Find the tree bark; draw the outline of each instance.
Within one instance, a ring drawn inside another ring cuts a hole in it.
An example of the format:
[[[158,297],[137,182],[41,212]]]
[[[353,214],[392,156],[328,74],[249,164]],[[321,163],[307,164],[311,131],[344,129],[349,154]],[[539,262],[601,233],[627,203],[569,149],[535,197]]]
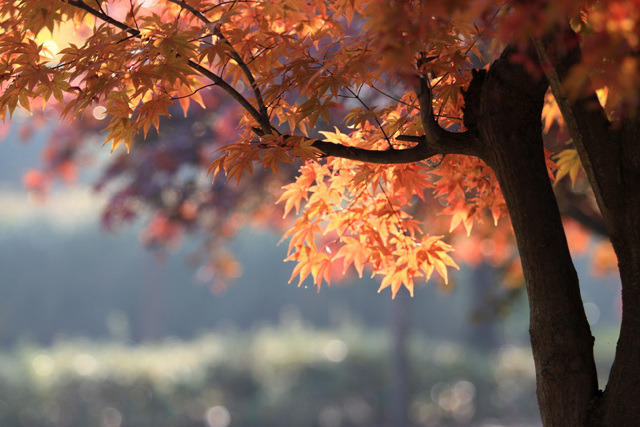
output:
[[[609,211],[605,220],[610,226],[611,241],[617,256],[622,288],[622,318],[620,334],[616,350],[616,354],[602,402],[603,424],[615,426],[638,425],[640,421],[640,332],[640,225],[639,221],[640,203],[640,149],[638,116],[634,115],[621,125],[620,129],[613,132],[612,138],[620,144],[619,154],[618,197],[613,203],[617,209]]]
[[[637,104],[640,92],[635,93],[636,105],[620,107],[620,117],[612,123],[607,117],[594,92],[587,82],[581,90],[571,96],[566,93],[564,82],[570,78],[571,69],[582,61],[578,36],[569,28],[559,30],[545,39],[536,41],[536,50],[545,67],[550,85],[564,118],[596,198],[618,260],[622,289],[622,300],[623,310],[620,334],[614,362],[606,389],[601,399],[595,399],[592,406],[592,425],[619,426],[638,425],[640,421],[640,337],[640,226],[638,214],[640,210],[640,109]]]
[[[530,334],[536,370],[538,400],[543,423],[547,426],[585,426],[591,400],[598,395],[597,375],[593,355],[593,338],[584,312],[577,275],[570,256],[559,212],[546,167],[542,142],[541,114],[544,97],[548,85],[546,80],[533,78],[519,65],[511,60],[515,49],[508,47],[484,77],[480,75],[481,89],[474,89],[480,98],[466,104],[476,110],[469,116],[475,118],[473,122],[467,122],[479,135],[482,150],[481,157],[496,173],[509,210],[522,262],[530,308]]]

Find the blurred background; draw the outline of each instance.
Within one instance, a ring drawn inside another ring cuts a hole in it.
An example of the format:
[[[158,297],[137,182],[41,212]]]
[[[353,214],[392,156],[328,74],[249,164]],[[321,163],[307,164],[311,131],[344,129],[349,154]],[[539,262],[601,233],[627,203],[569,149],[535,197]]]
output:
[[[148,218],[140,217],[126,226],[106,233],[101,213],[109,200],[91,187],[99,177],[100,163],[111,161],[106,148],[99,151],[94,164],[79,175],[74,185],[52,185],[45,198],[25,190],[24,177],[40,163],[53,129],[47,124],[25,139],[17,125],[3,127],[0,150],[0,426],[323,426],[539,426],[533,367],[528,340],[528,315],[524,288],[502,283],[502,275],[491,264],[462,265],[448,287],[429,285],[417,289],[413,299],[402,293],[393,301],[388,292],[376,293],[379,283],[372,279],[346,280],[319,291],[312,285],[287,284],[294,264],[284,262],[288,244],[277,245],[282,233],[246,225],[224,244],[242,267],[242,274],[227,287],[208,286],[208,270],[195,267],[191,257],[200,244],[196,236],[185,236],[182,244],[162,253],[148,250],[141,241]],[[588,256],[578,256],[575,261],[581,277],[585,307],[596,338],[596,356],[602,380],[607,378],[617,338],[619,305],[617,277],[593,277]]]

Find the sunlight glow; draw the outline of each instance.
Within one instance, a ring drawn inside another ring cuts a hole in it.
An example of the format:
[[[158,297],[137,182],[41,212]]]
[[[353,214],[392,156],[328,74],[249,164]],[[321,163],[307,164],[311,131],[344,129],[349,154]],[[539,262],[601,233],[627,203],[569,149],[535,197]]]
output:
[[[154,6],[157,2],[157,0],[143,0],[138,2],[140,6],[144,8],[148,8]]]
[[[97,106],[93,109],[92,113],[93,117],[98,120],[103,120],[106,116],[106,108],[103,106]]]
[[[231,421],[231,417],[230,413],[226,407],[222,406],[215,406],[208,409],[206,413],[205,418],[206,422],[209,427],[225,427],[229,426]]]
[[[40,52],[41,57],[50,60],[56,59],[55,58],[59,51],[59,47],[58,47],[57,43],[52,40],[45,40],[42,44],[43,47],[41,53]]]
[[[323,351],[326,358],[330,361],[335,363],[339,363],[343,361],[346,357],[348,353],[348,346],[343,341],[335,339],[328,342]]]
[[[48,377],[53,373],[55,366],[54,362],[50,356],[43,354],[39,354],[33,358],[32,363],[32,368],[35,374],[41,377]]]

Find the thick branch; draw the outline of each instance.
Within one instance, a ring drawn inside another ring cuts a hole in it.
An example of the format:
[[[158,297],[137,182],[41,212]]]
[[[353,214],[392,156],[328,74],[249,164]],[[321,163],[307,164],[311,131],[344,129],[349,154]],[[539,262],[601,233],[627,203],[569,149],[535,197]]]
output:
[[[322,151],[327,156],[338,157],[352,160],[378,164],[396,164],[418,162],[442,153],[432,151],[421,145],[417,145],[407,149],[397,150],[393,149],[385,150],[371,150],[343,145],[321,140],[315,140],[312,146]]]
[[[540,39],[534,39],[533,43],[548,81],[574,144],[579,153],[582,164],[585,169],[596,198],[599,207],[606,222],[608,217],[607,212],[614,207],[606,199],[607,195],[603,188],[610,190],[618,186],[602,181],[614,179],[619,175],[616,169],[618,164],[618,151],[610,137],[610,123],[594,92],[585,86],[577,95],[569,96],[564,84],[572,68],[582,60],[577,37],[571,30],[553,35],[563,41],[564,46],[559,46],[559,40],[553,40],[546,42]],[[548,50],[555,54],[553,57],[549,55]]]
[[[447,132],[446,138],[440,138],[437,143],[428,142],[425,137],[404,136],[397,139],[407,141],[418,142],[418,144],[410,148],[405,149],[383,150],[370,150],[361,148],[342,145],[316,139],[312,145],[320,150],[328,156],[340,157],[358,161],[381,164],[395,164],[416,162],[424,160],[437,155],[455,154],[472,155],[477,155],[475,150],[476,142],[475,138],[467,132],[457,133]]]
[[[415,91],[420,107],[421,120],[426,135],[418,142],[426,144],[432,147],[443,147],[453,144],[455,145],[462,144],[467,146],[465,147],[460,146],[454,149],[458,151],[465,151],[460,154],[479,155],[477,150],[476,139],[471,137],[469,132],[459,133],[450,132],[440,126],[434,113],[432,103],[432,91],[426,77],[418,76],[419,84]],[[407,140],[404,135],[401,140]],[[473,78],[476,79],[475,73]]]
[[[420,106],[421,120],[425,134],[425,142],[433,144],[437,144],[441,133],[444,130],[438,124],[433,111],[432,100],[432,92],[426,77],[419,76],[419,84],[415,91]]]
[[[270,133],[272,128],[269,122],[265,122],[263,118],[256,108],[241,94],[232,86],[222,78],[205,67],[189,59],[188,64],[192,69],[197,71],[201,74],[210,79],[240,103],[241,105],[261,126],[262,134]]]
[[[425,134],[423,137],[414,137],[402,135],[397,139],[401,140],[417,142],[419,146],[424,145],[427,150],[435,151],[439,154],[463,154],[467,155],[480,156],[479,146],[477,136],[475,132],[464,132],[458,133],[448,131],[440,126],[434,113],[432,103],[432,91],[427,78],[423,76],[418,76],[419,83],[415,91],[420,107],[421,120]]]

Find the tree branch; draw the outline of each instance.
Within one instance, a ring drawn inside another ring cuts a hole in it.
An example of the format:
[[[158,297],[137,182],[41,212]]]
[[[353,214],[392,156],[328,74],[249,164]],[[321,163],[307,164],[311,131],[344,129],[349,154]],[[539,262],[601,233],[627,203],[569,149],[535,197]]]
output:
[[[319,149],[327,156],[338,157],[352,160],[378,164],[396,164],[409,163],[421,161],[442,153],[429,150],[425,145],[419,145],[406,149],[371,150],[355,147],[343,145],[321,140],[314,140],[313,147]]]
[[[269,117],[263,98],[254,76],[247,64],[220,30],[218,25],[213,30],[213,34],[217,36],[229,49],[229,56],[236,61],[239,67],[240,67],[253,91],[261,118],[258,122],[261,126],[263,132],[268,133],[270,128]],[[190,12],[207,25],[213,24],[203,13],[196,8],[182,0],[169,0],[169,1],[182,7]]]
[[[474,132],[451,132],[444,129],[438,124],[433,112],[430,88],[425,78],[420,75],[419,79],[420,83],[415,92],[420,104],[422,121],[425,132],[424,136],[401,135],[395,138],[396,140],[417,143],[413,147],[405,149],[371,150],[341,145],[320,140],[315,140],[313,146],[321,150],[326,155],[379,164],[397,164],[421,161],[437,155],[455,154],[480,156],[478,140]]]
[[[640,368],[638,361],[640,346],[637,338],[640,332],[640,255],[636,244],[640,239],[638,227],[638,213],[640,209],[640,174],[636,118],[623,116],[615,126],[610,123],[592,88],[585,82],[575,96],[568,96],[563,85],[570,77],[570,69],[582,61],[577,35],[569,28],[557,30],[547,38],[534,41],[539,56],[547,71],[548,78],[593,190],[608,231],[617,257],[622,289],[622,316],[616,353],[605,392],[599,400],[592,402],[593,414],[600,415],[592,425],[623,425],[640,418],[640,408],[628,404],[629,395],[637,399]]]
[[[271,132],[272,128],[270,124],[250,102],[232,86],[221,77],[214,73],[210,70],[192,60],[188,60],[187,63],[189,67],[211,80],[241,104],[241,105],[256,121],[260,126],[260,131],[258,134],[263,135]],[[84,10],[96,17],[128,33],[133,37],[140,37],[140,31],[130,27],[124,23],[117,20],[99,10],[93,8],[85,3],[81,0],[67,0],[68,4]]]
[[[422,122],[425,133],[425,140],[424,142],[437,145],[440,134],[443,129],[438,124],[433,111],[432,100],[432,94],[430,86],[427,80],[424,76],[418,76],[419,84],[415,91],[420,107],[421,122]]]
[[[268,122],[264,123],[263,118],[255,107],[241,94],[221,77],[214,73],[210,70],[194,61],[190,60],[187,62],[190,67],[211,80],[224,90],[242,105],[241,106],[259,123],[261,128],[260,136],[271,132],[272,128]]]
[[[415,90],[420,107],[421,120],[425,134],[421,139],[417,140],[408,136],[402,136],[397,139],[404,140],[412,140],[416,142],[420,145],[426,145],[432,150],[439,151],[443,154],[463,154],[476,156],[480,156],[477,140],[474,133],[468,132],[450,132],[440,126],[434,113],[432,102],[432,91],[429,83],[427,77],[418,74],[418,85]],[[418,59],[418,68],[420,68],[428,59],[422,57]],[[477,77],[474,73],[474,79]]]
[[[100,10],[95,9],[85,3],[81,0],[66,0],[67,4],[77,7],[86,11],[92,15],[136,37],[140,36],[140,31],[136,30],[104,13]]]
[[[321,151],[327,156],[339,157],[357,161],[380,164],[398,164],[422,161],[437,155],[455,154],[468,155],[477,155],[475,148],[475,139],[467,132],[461,133],[451,133],[445,138],[440,140],[438,144],[424,143],[419,143],[412,147],[404,149],[372,150],[332,143],[327,141],[319,140],[314,140],[313,146]],[[398,140],[417,142],[424,141],[424,137],[406,136],[400,136]]]
[[[211,22],[203,13],[193,6],[181,0],[167,0],[170,2],[180,6],[184,9],[188,10],[190,12],[199,19],[206,24],[211,24]]]
[[[557,103],[560,109],[570,135],[579,154],[600,209],[606,221],[609,215],[606,213],[613,208],[610,201],[619,197],[605,194],[619,186],[614,182],[605,182],[617,179],[619,162],[617,158],[619,151],[617,144],[610,136],[610,124],[603,109],[598,100],[595,92],[586,86],[575,96],[570,97],[565,88],[564,83],[573,67],[581,62],[581,54],[576,34],[571,29],[552,34],[548,40],[534,38],[533,43]],[[558,46],[558,39],[562,40],[565,46]],[[607,192],[602,189],[607,188]]]
[[[423,113],[426,135],[422,136],[400,135],[397,140],[417,143],[414,147],[398,150],[371,150],[337,144],[321,140],[314,140],[312,144],[327,156],[331,156],[372,163],[383,164],[395,164],[415,162],[425,160],[436,155],[456,154],[473,155],[478,155],[476,137],[468,132],[456,133],[447,131],[439,126],[436,120],[431,107],[431,92],[426,82],[422,78],[420,87],[417,92]],[[257,108],[232,86],[221,77],[205,67],[192,60],[187,61],[188,66],[195,71],[208,78],[230,95],[252,116],[261,127],[253,129],[259,137],[278,130],[270,124],[262,98],[249,69],[236,52],[237,58],[233,58],[241,66],[246,67],[247,78],[255,85]],[[88,5],[81,0],[67,0],[68,4],[79,8],[135,37],[140,37],[141,32]],[[169,0],[184,7],[205,22],[211,23],[203,14],[186,3],[180,0]],[[217,34],[222,38],[223,34]]]

